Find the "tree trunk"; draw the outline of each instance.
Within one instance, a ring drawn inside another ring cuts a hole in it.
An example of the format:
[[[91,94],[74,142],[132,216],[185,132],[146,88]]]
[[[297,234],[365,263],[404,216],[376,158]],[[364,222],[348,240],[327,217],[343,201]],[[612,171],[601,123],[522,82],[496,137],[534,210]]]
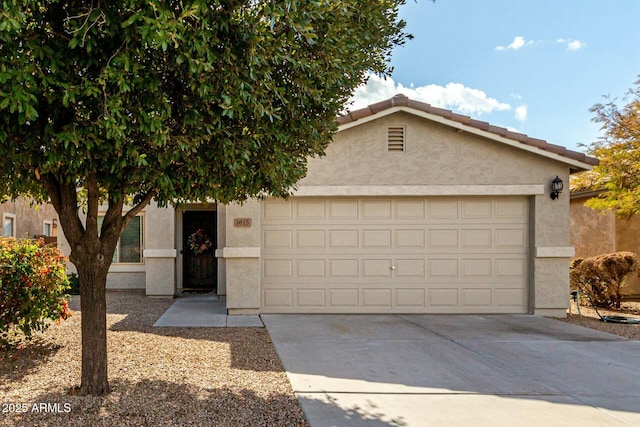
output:
[[[81,306],[82,358],[81,386],[79,391],[79,395],[103,395],[110,392],[107,373],[106,283],[108,269],[98,263],[83,262],[76,264],[80,285]]]

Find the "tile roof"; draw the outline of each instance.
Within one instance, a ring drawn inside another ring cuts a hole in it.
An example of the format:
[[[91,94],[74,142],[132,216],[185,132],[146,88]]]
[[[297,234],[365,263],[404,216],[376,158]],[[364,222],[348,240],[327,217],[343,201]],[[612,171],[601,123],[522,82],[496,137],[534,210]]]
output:
[[[434,107],[427,103],[412,100],[402,94],[398,94],[391,98],[383,101],[372,104],[365,108],[351,111],[344,115],[338,117],[338,121],[339,125],[344,125],[376,114],[395,107],[405,107],[434,115],[502,137],[510,139],[529,146],[534,147],[540,150],[552,153],[593,166],[599,164],[599,160],[588,156],[581,152],[573,151],[561,146],[552,144],[540,139],[530,137],[524,134],[511,131],[505,128],[492,125],[487,122],[474,119],[468,116],[455,113],[450,110]]]

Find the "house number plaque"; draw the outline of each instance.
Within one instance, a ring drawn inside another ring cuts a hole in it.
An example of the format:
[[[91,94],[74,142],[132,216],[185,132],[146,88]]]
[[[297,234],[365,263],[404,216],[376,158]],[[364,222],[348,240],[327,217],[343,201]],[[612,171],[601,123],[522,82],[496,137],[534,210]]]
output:
[[[250,218],[234,218],[234,227],[251,227],[252,219]]]

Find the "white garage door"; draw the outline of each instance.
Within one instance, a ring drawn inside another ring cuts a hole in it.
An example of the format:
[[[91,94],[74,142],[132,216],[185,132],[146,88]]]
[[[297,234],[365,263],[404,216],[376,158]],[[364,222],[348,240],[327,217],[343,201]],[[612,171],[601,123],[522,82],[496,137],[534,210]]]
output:
[[[269,199],[263,203],[262,231],[262,312],[270,313],[526,313],[528,309],[528,229],[529,217],[528,200],[523,197],[477,197],[459,198],[445,197],[397,198],[393,197],[335,198],[293,197],[286,201]]]

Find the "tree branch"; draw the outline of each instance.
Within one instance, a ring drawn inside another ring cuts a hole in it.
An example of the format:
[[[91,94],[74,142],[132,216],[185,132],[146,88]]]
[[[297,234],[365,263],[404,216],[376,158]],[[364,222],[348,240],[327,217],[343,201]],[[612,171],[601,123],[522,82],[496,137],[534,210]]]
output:
[[[78,242],[83,237],[85,230],[83,225],[78,216],[78,210],[77,195],[75,185],[69,184],[62,184],[59,179],[50,173],[41,175],[41,179],[50,198],[52,204],[59,216],[65,235],[70,243]]]
[[[87,178],[85,185],[88,197],[87,200],[87,207],[86,230],[90,238],[98,237],[98,229],[97,220],[99,205],[99,190],[97,180],[94,174],[90,174]]]
[[[156,189],[150,191],[143,197],[141,201],[126,213],[125,218],[126,224],[134,217],[143,210],[146,206],[150,204],[151,200],[158,194]]]

